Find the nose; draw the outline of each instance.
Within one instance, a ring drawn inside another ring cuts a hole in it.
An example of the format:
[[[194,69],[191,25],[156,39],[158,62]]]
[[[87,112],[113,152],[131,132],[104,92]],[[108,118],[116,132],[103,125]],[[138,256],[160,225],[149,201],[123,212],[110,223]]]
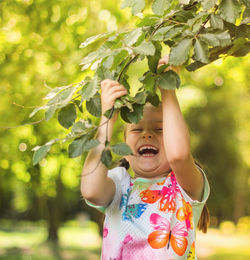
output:
[[[151,133],[147,131],[148,132],[143,132],[142,134],[142,138],[146,139],[144,138],[150,138],[148,139],[152,138],[152,134]]]

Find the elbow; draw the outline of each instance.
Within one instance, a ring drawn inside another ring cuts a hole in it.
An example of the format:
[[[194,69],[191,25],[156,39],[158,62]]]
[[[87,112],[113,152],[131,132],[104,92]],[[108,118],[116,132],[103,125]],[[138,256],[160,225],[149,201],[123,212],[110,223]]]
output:
[[[94,191],[92,190],[94,189],[89,189],[85,186],[87,185],[81,185],[81,190],[80,188],[81,194],[85,200],[86,200],[92,203],[96,200],[96,195]]]
[[[107,204],[106,200],[105,202],[105,197],[101,196],[99,192],[97,192],[97,189],[88,189],[87,187],[82,185],[80,191],[81,189],[81,194],[86,201],[94,205],[101,206],[106,206]]]
[[[102,206],[100,202],[100,198],[97,197],[96,194],[92,193],[88,191],[83,191],[85,190],[81,189],[81,193],[84,199],[88,202],[95,205]]]

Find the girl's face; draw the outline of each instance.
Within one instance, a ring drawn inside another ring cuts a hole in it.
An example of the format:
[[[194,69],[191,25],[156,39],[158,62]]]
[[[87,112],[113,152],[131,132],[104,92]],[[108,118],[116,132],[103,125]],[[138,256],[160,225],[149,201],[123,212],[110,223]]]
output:
[[[137,124],[129,124],[126,129],[126,142],[132,150],[134,155],[128,156],[126,158],[130,164],[135,174],[135,177],[153,178],[157,178],[167,176],[169,171],[170,171],[170,167],[166,157],[163,140],[162,117],[162,110],[160,105],[157,109],[151,105],[147,104],[144,109],[144,114],[142,120]]]

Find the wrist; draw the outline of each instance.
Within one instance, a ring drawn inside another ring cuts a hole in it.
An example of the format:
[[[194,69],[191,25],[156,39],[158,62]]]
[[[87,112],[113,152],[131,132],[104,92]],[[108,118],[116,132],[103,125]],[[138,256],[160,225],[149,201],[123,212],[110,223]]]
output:
[[[163,89],[159,87],[161,94],[162,97],[174,95],[175,97],[176,93],[175,89]]]

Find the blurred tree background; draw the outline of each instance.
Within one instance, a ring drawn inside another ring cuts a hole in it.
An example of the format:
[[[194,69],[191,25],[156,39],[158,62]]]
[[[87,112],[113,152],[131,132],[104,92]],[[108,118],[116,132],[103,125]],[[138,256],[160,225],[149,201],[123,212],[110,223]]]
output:
[[[0,120],[0,219],[37,221],[45,220],[47,224],[47,239],[54,241],[58,241],[58,229],[63,222],[73,219],[81,212],[88,213],[91,219],[100,224],[101,216],[94,210],[86,206],[81,198],[79,189],[81,169],[85,158],[68,159],[66,148],[68,144],[54,146],[48,156],[35,166],[32,165],[32,147],[46,143],[51,138],[60,138],[65,132],[54,117],[46,123],[40,113],[30,120],[29,115],[33,108],[42,104],[42,99],[51,88],[77,82],[83,78],[79,64],[85,54],[96,47],[92,45],[83,50],[79,49],[80,43],[90,36],[108,31],[119,30],[133,27],[135,21],[128,9],[120,10],[120,1],[100,0],[51,1],[39,0],[1,0],[0,5],[0,90],[1,97]],[[250,76],[249,72],[250,60],[249,55],[243,58],[233,58],[221,59],[195,72],[182,71],[182,86],[178,93],[182,109],[190,129],[194,154],[198,161],[204,165],[211,187],[211,194],[208,204],[212,217],[212,225],[217,226],[226,219],[237,223],[241,217],[250,215],[250,135]],[[139,84],[137,79],[143,69],[144,63],[130,69],[131,80],[135,85]],[[116,140],[121,140],[123,135],[119,133],[121,121],[113,134]]]

